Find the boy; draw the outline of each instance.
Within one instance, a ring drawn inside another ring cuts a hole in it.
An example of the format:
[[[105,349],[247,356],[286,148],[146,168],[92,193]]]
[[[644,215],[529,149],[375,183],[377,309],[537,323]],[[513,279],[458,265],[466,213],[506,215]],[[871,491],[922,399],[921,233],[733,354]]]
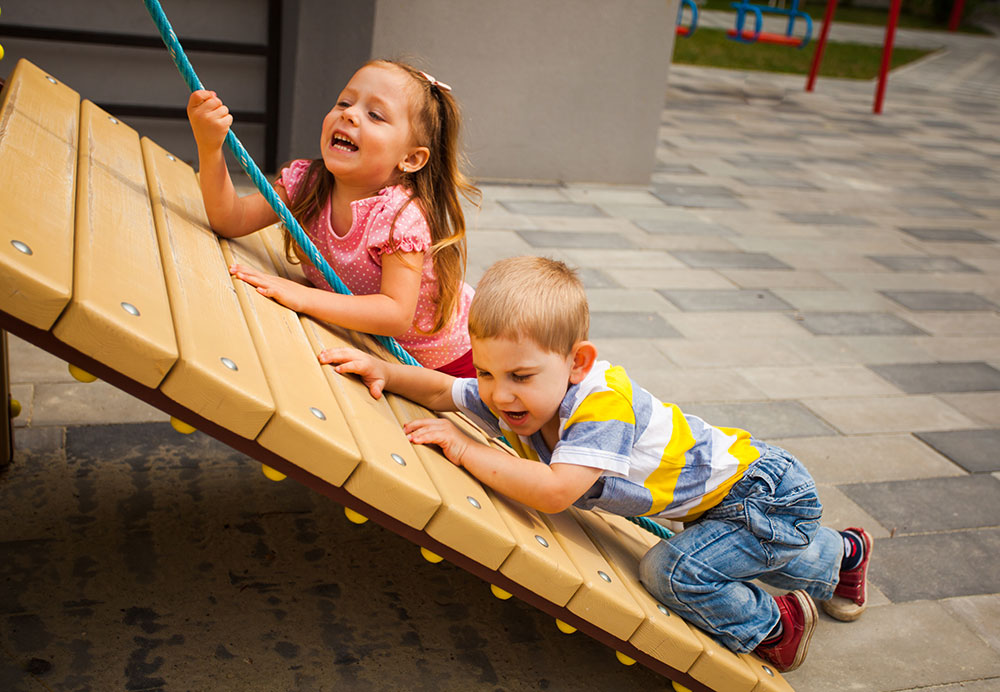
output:
[[[587,340],[589,314],[585,292],[576,274],[561,262],[537,257],[516,257],[495,263],[481,278],[470,310],[469,323],[476,379],[457,379],[436,371],[385,362],[352,349],[331,349],[319,354],[322,363],[336,363],[337,372],[359,374],[374,397],[391,390],[436,411],[462,411],[493,435],[503,434],[519,458],[473,441],[444,418],[413,420],[403,427],[412,443],[438,445],[452,463],[463,467],[488,486],[539,511],[556,514],[570,506],[597,508],[625,516],[656,516],[685,522],[685,530],[651,548],[640,563],[640,580],[655,598],[735,651],[754,652],[783,671],[795,670],[805,658],[818,614],[811,596],[823,602],[824,610],[839,620],[855,620],[866,608],[866,573],[873,540],[863,529],[852,528],[840,533],[819,525],[821,508],[812,478],[794,457],[737,429],[714,427],[658,400],[629,379],[622,369],[597,360],[596,347]],[[756,579],[792,592],[775,598],[751,581]]]

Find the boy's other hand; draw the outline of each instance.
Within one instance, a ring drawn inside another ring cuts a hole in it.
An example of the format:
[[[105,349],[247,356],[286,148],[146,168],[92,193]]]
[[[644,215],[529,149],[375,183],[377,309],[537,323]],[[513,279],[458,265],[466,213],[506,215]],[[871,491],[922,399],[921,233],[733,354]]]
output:
[[[233,117],[228,109],[214,91],[202,90],[197,90],[191,93],[187,107],[187,113],[197,145],[199,149],[210,150],[221,149],[227,133],[233,122]]]
[[[339,373],[353,373],[361,376],[364,383],[369,389],[371,396],[376,399],[380,398],[385,385],[386,376],[384,362],[357,349],[343,348],[324,349],[318,356],[320,362],[324,364],[335,364],[334,370]]]
[[[439,418],[430,418],[428,419],[418,419],[405,424],[403,430],[410,442],[417,444],[433,444],[439,446],[447,458],[457,466],[462,466],[462,460],[472,440],[457,428],[454,424],[447,420]]]

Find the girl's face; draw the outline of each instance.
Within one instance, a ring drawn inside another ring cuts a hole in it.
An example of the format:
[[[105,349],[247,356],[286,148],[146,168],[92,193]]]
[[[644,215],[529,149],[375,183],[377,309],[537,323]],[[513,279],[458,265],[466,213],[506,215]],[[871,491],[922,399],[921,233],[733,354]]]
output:
[[[401,172],[414,172],[425,164],[429,155],[428,147],[418,146],[411,122],[412,105],[415,89],[410,76],[402,70],[390,65],[372,64],[358,70],[341,93],[335,106],[324,118],[321,139],[322,157],[327,168],[341,185],[362,188],[370,194],[396,181]]]

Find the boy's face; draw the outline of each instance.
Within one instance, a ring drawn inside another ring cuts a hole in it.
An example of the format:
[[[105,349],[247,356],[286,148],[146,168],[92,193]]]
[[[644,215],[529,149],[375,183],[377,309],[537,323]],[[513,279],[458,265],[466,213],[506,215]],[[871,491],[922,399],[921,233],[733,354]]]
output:
[[[543,349],[529,338],[475,338],[471,340],[474,364],[481,398],[516,434],[527,436],[541,430],[551,447],[557,438],[558,428],[558,410],[569,386],[582,380],[593,363],[593,357],[581,359],[576,355],[581,345],[593,348],[588,342],[579,343],[570,354],[564,355]]]

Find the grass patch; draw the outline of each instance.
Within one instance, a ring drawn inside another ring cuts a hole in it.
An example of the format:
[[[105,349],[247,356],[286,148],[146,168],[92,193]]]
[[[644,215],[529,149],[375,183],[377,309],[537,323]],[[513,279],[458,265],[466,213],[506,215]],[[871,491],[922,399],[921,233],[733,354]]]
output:
[[[746,70],[755,70],[808,75],[817,44],[814,39],[803,49],[788,46],[760,43],[748,44],[728,39],[723,29],[698,28],[691,38],[676,37],[673,63]],[[819,75],[825,77],[868,80],[878,77],[883,47],[827,41]],[[927,55],[931,51],[907,48],[894,48],[891,62],[891,70]]]
[[[840,1],[834,15],[834,24],[845,23],[872,25],[884,27],[888,22],[888,9],[884,8],[847,6]],[[910,11],[910,6],[914,3],[904,3],[898,19],[897,27],[901,28],[943,31],[947,29],[947,22],[935,21],[929,14],[929,9],[922,12]],[[811,3],[800,2],[799,10],[809,15],[814,22],[821,21],[824,17],[826,6],[825,0]],[[699,4],[700,9],[735,12],[731,4],[734,0],[704,0],[704,4]],[[990,34],[986,30],[974,25],[963,23],[959,28],[959,32],[975,34]],[[753,17],[748,15],[746,22],[749,29],[753,25]],[[764,5],[768,4],[759,0],[753,4]],[[786,9],[791,7],[791,3],[787,2]]]

